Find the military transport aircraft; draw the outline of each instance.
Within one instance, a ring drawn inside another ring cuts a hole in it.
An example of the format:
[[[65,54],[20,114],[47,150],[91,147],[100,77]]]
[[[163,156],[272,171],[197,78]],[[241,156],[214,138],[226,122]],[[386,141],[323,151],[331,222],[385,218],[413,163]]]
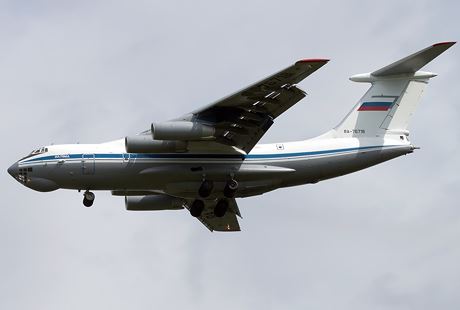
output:
[[[327,63],[327,59],[303,59],[279,72],[209,105],[173,120],[151,124],[151,128],[135,136],[100,144],[84,144],[50,145],[36,149],[10,167],[7,172],[26,187],[44,192],[62,189],[84,190],[83,204],[88,207],[93,204],[96,195],[90,190],[111,190],[113,195],[124,196],[126,210],[166,210],[187,209],[211,231],[240,231],[237,217],[241,215],[235,199],[258,195],[280,188],[318,182],[357,171],[412,152],[416,149],[409,140],[408,122],[418,104],[425,86],[436,74],[418,70],[456,43],[441,42],[433,45],[371,73],[353,75],[351,81],[371,83],[370,88],[341,122],[333,129],[317,137],[303,141],[268,144],[257,144],[278,116],[305,97],[306,93],[295,85]]]

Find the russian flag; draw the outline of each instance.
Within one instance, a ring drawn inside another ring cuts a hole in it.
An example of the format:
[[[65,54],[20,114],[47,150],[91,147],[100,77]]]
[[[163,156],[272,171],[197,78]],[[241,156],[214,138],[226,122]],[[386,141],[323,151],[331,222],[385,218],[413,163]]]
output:
[[[380,102],[363,102],[359,108],[358,111],[388,111],[391,107],[394,101],[388,102],[378,101]]]

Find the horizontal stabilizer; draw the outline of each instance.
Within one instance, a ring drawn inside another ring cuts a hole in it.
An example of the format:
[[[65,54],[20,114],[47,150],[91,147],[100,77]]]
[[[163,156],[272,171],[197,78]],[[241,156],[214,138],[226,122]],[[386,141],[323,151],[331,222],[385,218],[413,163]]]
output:
[[[379,77],[390,76],[415,73],[428,63],[441,54],[457,42],[443,42],[441,43],[437,43],[411,55],[404,58],[371,73],[372,76]]]

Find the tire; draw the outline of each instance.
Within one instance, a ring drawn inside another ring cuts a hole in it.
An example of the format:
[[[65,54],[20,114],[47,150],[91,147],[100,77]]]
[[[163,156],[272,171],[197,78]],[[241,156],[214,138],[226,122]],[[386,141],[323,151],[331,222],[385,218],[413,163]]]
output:
[[[214,215],[217,217],[224,217],[228,209],[228,202],[226,199],[222,199],[218,201],[214,209]]]
[[[93,205],[95,198],[95,194],[89,191],[86,191],[83,196],[84,197],[83,201],[83,205],[86,207],[91,207]]]
[[[199,196],[203,198],[209,197],[212,191],[214,186],[213,182],[208,180],[204,180],[201,185],[198,191]]]
[[[91,207],[93,204],[94,200],[89,200],[85,198],[83,200],[83,205],[86,207]]]
[[[204,209],[204,202],[201,200],[196,199],[192,204],[190,208],[190,212],[193,217],[200,217]]]
[[[224,196],[228,198],[233,198],[235,195],[238,188],[238,183],[237,181],[232,179],[228,182],[227,183],[224,189]]]
[[[95,197],[95,194],[92,192],[87,191],[87,192],[84,193],[84,199],[88,200],[89,201],[94,201]]]

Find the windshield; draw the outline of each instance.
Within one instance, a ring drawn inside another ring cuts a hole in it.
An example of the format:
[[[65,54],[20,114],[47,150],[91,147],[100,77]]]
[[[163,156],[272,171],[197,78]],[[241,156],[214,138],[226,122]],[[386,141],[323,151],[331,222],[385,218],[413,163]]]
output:
[[[40,149],[34,150],[28,155],[20,159],[21,160],[23,160],[30,157],[41,154],[48,152],[48,148],[46,147],[41,147]]]
[[[34,150],[28,155],[31,156],[41,154],[48,152],[48,148],[44,147],[41,148],[36,150]]]

